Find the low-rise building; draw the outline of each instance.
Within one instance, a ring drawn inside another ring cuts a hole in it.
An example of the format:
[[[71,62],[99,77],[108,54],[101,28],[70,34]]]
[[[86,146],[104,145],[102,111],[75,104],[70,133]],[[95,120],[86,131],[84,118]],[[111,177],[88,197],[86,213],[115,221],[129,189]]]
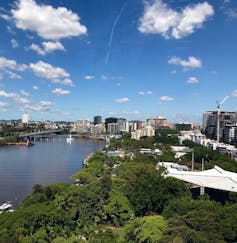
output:
[[[151,126],[147,126],[147,127],[140,129],[137,130],[133,132],[131,132],[131,138],[136,140],[140,140],[140,138],[146,136],[150,137],[155,136],[155,129]]]

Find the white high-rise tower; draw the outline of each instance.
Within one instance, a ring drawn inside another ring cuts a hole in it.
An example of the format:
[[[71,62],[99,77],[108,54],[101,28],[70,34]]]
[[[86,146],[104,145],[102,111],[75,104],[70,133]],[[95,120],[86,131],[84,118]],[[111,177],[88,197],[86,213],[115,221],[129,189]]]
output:
[[[23,114],[22,117],[22,123],[24,124],[28,124],[29,122],[29,114]]]

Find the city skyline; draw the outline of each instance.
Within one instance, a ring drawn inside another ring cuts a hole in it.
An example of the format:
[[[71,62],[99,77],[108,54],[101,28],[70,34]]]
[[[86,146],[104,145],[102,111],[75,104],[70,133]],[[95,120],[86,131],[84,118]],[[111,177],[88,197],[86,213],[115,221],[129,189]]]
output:
[[[220,101],[227,95],[231,96],[223,105],[222,110],[236,111],[237,91],[236,79],[237,71],[235,67],[237,32],[237,3],[232,0],[204,1],[185,1],[160,0],[148,1],[136,0],[132,1],[126,0],[113,1],[109,0],[68,1],[43,0],[17,0],[0,3],[1,42],[0,47],[0,119],[10,119],[20,117],[24,113],[29,113],[32,120],[75,120],[92,118],[95,114],[104,117],[124,117],[130,120],[143,120],[163,115],[173,122],[201,122],[203,112],[210,110],[216,110],[216,100]]]

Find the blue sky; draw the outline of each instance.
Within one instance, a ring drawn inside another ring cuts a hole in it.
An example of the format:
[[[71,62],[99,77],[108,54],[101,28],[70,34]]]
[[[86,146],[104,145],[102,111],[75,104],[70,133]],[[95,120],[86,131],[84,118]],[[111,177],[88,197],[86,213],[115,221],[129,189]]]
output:
[[[92,119],[94,115],[125,117],[129,119],[144,119],[164,115],[172,122],[201,122],[201,116],[204,111],[216,109],[216,100],[222,100],[226,95],[230,96],[222,106],[222,110],[237,111],[237,70],[236,66],[237,50],[237,2],[233,0],[193,1],[181,0],[177,1],[167,0],[65,0],[61,1],[51,0],[26,0],[6,1],[0,0],[0,119],[20,118],[23,113],[29,113],[32,120],[63,120]]]

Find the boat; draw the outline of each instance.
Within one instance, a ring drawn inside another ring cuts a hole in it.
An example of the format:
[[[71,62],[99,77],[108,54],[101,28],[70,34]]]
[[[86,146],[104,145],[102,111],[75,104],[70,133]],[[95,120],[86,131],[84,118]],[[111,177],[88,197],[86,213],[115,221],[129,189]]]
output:
[[[0,213],[8,211],[12,211],[12,207],[13,205],[9,202],[4,202],[6,203],[2,203],[0,206]]]
[[[69,137],[66,138],[67,143],[71,143],[74,139],[75,138],[72,138],[71,132],[69,136]]]

